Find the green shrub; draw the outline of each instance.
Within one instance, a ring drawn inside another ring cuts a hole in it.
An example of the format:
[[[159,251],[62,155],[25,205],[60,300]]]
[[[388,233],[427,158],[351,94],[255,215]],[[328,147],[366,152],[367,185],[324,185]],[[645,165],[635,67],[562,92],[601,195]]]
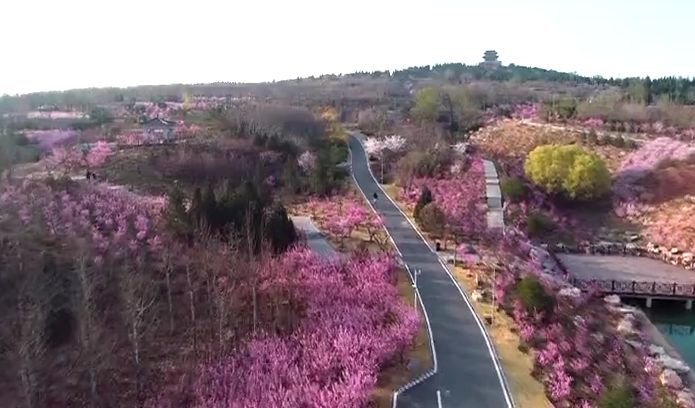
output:
[[[526,194],[526,190],[525,186],[523,182],[520,178],[516,177],[510,177],[502,180],[501,185],[501,189],[505,198],[511,202],[518,202],[522,200]]]
[[[417,156],[417,161],[415,167],[415,174],[421,177],[430,176],[435,174],[450,165],[452,161],[451,153],[449,149],[439,149],[428,151]]]
[[[576,145],[551,145],[538,146],[529,153],[524,166],[527,176],[535,183],[543,188],[548,192],[554,194],[561,194],[571,199],[582,200],[590,200],[604,195],[610,188],[611,176],[605,164],[597,155],[587,151]]]
[[[541,213],[536,212],[528,215],[526,222],[526,226],[527,232],[531,237],[539,237],[539,236],[552,231],[555,227],[553,220]]]
[[[442,234],[444,231],[446,220],[445,216],[441,209],[433,201],[423,206],[419,212],[418,222],[422,228],[429,232],[436,234]]]
[[[597,402],[597,408],[632,408],[636,406],[636,400],[632,388],[627,384],[623,382],[620,382],[609,388],[604,391]]]
[[[547,311],[551,310],[554,302],[552,297],[548,294],[543,286],[535,276],[527,276],[518,281],[515,285],[513,290],[514,298],[520,301],[524,307],[529,313],[533,313],[535,311]]]
[[[571,118],[575,116],[577,108],[577,103],[576,99],[567,97],[569,98],[563,98],[559,100],[547,101],[542,104],[539,114],[545,120],[561,119],[562,120]]]
[[[433,201],[432,193],[426,185],[422,189],[420,196],[415,206],[414,211],[414,217],[417,222],[421,224],[420,216],[420,212],[425,206]]]

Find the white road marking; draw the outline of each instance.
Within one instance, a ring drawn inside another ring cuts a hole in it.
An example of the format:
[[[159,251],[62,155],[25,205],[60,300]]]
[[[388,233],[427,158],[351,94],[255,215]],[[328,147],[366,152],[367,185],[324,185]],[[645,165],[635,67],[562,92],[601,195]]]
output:
[[[442,402],[440,390],[437,390],[436,392],[437,400],[437,404],[438,408],[442,408]]]

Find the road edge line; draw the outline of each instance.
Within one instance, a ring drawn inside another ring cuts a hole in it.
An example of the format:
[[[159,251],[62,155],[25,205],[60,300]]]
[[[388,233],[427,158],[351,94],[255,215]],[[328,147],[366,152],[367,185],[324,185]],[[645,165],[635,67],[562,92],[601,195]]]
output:
[[[432,247],[422,234],[419,229],[385,191],[375,177],[371,169],[366,151],[361,139],[350,133],[350,136],[357,140],[367,156],[367,168],[372,178],[383,194],[405,218],[413,229],[425,243],[432,253],[436,255],[441,265],[458,290],[467,306],[472,314],[483,336],[490,355],[492,359],[494,367],[503,390],[505,399],[509,408],[516,408],[506,377],[499,361],[499,357],[494,347],[491,342],[487,331],[463,290],[450,272],[448,267],[444,264],[441,257]],[[352,168],[352,153],[349,148],[349,143],[348,148],[350,155],[350,162]],[[351,168],[351,173],[352,177],[355,182],[354,174]]]
[[[428,314],[418,288],[415,287],[416,294],[425,319],[433,362],[433,369],[429,370],[420,376],[395,390],[392,395],[392,408],[396,408],[398,395],[415,386],[423,382],[437,373],[438,369],[438,365],[435,345]],[[353,167],[352,152],[348,145],[348,149],[350,165],[350,172],[353,183],[360,192],[370,207],[374,214],[379,215],[378,213],[358,183],[354,175]],[[385,225],[381,225],[388,236],[399,255],[401,262],[405,267],[412,284],[414,285],[414,278],[409,267],[402,259],[402,254]],[[381,186],[377,183],[382,192]],[[369,168],[369,163],[366,164]]]

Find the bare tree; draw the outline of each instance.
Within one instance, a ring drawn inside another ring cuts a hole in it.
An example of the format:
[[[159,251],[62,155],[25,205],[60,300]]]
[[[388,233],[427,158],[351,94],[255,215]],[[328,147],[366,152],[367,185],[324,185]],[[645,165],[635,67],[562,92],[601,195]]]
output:
[[[88,374],[90,387],[89,391],[90,395],[91,406],[99,406],[100,398],[98,389],[99,377],[101,371],[108,360],[108,356],[112,349],[106,341],[103,328],[100,324],[100,318],[97,307],[96,292],[98,285],[96,278],[87,264],[87,256],[81,256],[75,271],[78,285],[75,303],[75,308],[79,324],[78,329],[78,337],[81,350],[81,358],[85,365]]]
[[[17,271],[20,282],[17,289],[16,299],[15,339],[15,349],[18,368],[17,372],[21,392],[26,408],[33,408],[39,406],[40,401],[40,370],[46,348],[45,324],[49,309],[51,297],[47,296],[46,289],[50,288],[50,283],[37,272],[37,268],[28,267],[25,254],[18,244],[17,249]]]
[[[214,306],[214,312],[216,320],[218,347],[218,354],[223,355],[227,349],[226,345],[229,339],[228,331],[230,317],[232,313],[235,300],[235,291],[238,281],[237,271],[238,263],[238,252],[234,246],[220,251],[220,256],[217,261],[212,263],[211,274],[212,299]]]
[[[186,271],[187,287],[189,302],[189,311],[191,322],[192,344],[195,356],[197,356],[197,320],[195,300],[195,294],[196,290],[194,286],[194,282],[192,278],[191,271],[191,267],[190,263],[186,263]]]
[[[167,300],[169,331],[170,334],[173,334],[175,330],[175,319],[173,307],[172,286],[172,274],[174,267],[173,261],[168,249],[164,251],[164,268]]]
[[[135,388],[139,399],[142,387],[141,381],[143,365],[142,358],[145,336],[152,327],[156,316],[153,310],[153,306],[157,299],[156,285],[137,268],[131,268],[125,267],[119,282],[123,306],[123,317],[127,327],[128,338],[131,348],[136,372],[135,381]]]

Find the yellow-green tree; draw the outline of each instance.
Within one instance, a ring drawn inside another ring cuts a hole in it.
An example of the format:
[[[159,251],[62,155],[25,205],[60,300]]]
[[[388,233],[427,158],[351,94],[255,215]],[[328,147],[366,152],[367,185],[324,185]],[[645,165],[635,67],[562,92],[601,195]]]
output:
[[[605,163],[597,156],[575,145],[544,145],[536,148],[528,154],[525,164],[525,171],[527,175],[533,182],[542,187],[547,191],[554,194],[562,194],[572,199],[581,200],[590,200],[602,196],[609,190],[611,177]]]
[[[419,90],[415,96],[415,105],[412,110],[415,117],[422,120],[428,120],[432,121],[436,119],[440,104],[440,98],[439,91],[432,87],[427,87]]]

